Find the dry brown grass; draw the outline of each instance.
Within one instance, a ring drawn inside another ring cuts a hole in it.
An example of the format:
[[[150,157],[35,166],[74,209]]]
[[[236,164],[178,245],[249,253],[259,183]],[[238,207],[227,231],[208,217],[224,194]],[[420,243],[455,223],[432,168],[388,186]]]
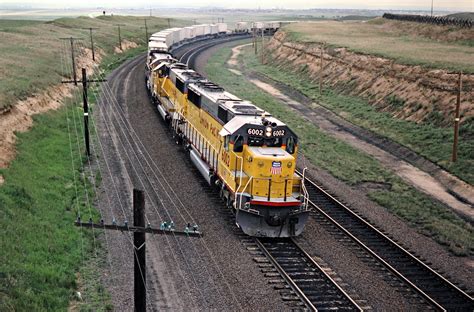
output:
[[[413,65],[420,65],[437,68],[456,70],[462,70],[466,72],[474,73],[474,31],[449,28],[434,27],[430,25],[421,25],[414,23],[399,22],[380,20],[376,20],[372,22],[343,22],[329,21],[297,23],[286,26],[285,30],[289,33],[291,40],[306,43],[315,43],[325,42],[331,46],[346,47],[353,51],[368,54],[372,54],[393,59],[401,63]]]

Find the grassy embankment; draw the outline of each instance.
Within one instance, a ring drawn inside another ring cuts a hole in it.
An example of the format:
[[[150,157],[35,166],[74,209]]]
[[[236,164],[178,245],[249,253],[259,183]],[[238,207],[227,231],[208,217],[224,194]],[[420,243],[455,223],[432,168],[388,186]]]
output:
[[[375,201],[409,222],[422,233],[432,237],[455,254],[460,255],[471,254],[474,247],[472,227],[449,210],[413,188],[409,186],[391,172],[381,167],[375,159],[343,142],[336,139],[322,132],[315,126],[305,121],[299,114],[292,111],[242,77],[227,70],[225,64],[231,53],[228,49],[222,49],[211,58],[206,68],[209,78],[223,86],[229,91],[245,99],[250,100],[285,122],[298,134],[302,151],[314,164],[328,171],[336,177],[352,185],[367,182],[385,183],[391,186],[390,190],[375,190],[368,193],[369,198]],[[250,48],[246,48],[240,57],[241,63],[244,59],[252,64],[258,63]],[[249,63],[245,63],[243,70],[247,69]]]
[[[72,301],[75,308],[88,311],[111,310],[110,297],[100,283],[101,272],[108,269],[103,243],[103,234],[73,227],[73,223],[80,211],[83,219],[98,219],[98,213],[92,202],[94,197],[89,170],[83,167],[86,163],[83,156],[81,108],[75,103],[82,102],[76,93],[76,99],[64,101],[69,104],[57,110],[34,116],[34,126],[29,132],[17,134],[17,156],[8,169],[0,169],[0,173],[6,180],[0,188],[0,223],[1,233],[0,280],[0,311],[49,311],[66,310]],[[49,23],[22,21],[1,21],[2,37],[8,32],[10,38],[28,38],[28,50],[20,40],[17,46],[2,51],[0,60],[2,68],[7,68],[12,74],[2,81],[0,93],[3,99],[8,98],[10,104],[19,97],[24,97],[49,86],[60,83],[62,72],[58,63],[61,44],[57,38],[72,35],[76,37],[83,32],[66,27],[87,27],[105,23],[112,29],[112,25],[117,22],[126,23],[131,30],[134,24],[135,34],[124,30],[123,36],[131,41],[141,35],[141,20],[133,17],[116,17],[96,20],[86,18],[63,19]],[[103,69],[111,70],[129,57],[143,51],[143,46],[120,54],[110,54],[102,60]],[[113,52],[114,41],[101,40],[108,35],[96,37],[97,46],[109,53]],[[82,292],[82,301],[75,296],[76,291]],[[46,47],[51,46],[59,50],[48,51]],[[90,99],[92,106],[95,98],[91,93]],[[156,19],[157,23],[164,25],[163,21]],[[17,66],[23,66],[22,73]],[[97,183],[101,179],[97,173]]]
[[[316,102],[330,109],[355,124],[385,136],[413,150],[469,183],[474,185],[474,118],[463,120],[460,129],[460,139],[458,147],[458,160],[455,164],[450,161],[453,138],[453,131],[451,127],[442,127],[435,113],[427,122],[417,123],[393,118],[390,112],[381,112],[366,100],[358,97],[345,94],[331,88],[325,87],[321,96],[317,84],[310,82],[306,68],[295,68],[281,64],[277,67],[264,65],[250,57],[247,63],[253,70],[260,72],[301,92]],[[326,22],[313,24],[315,28],[310,32],[305,26],[291,25],[287,30],[295,40],[305,42],[325,42],[334,46],[346,46],[352,50],[365,53],[376,54],[394,59],[401,62],[425,65],[431,63],[442,68],[454,67],[465,72],[474,70],[472,58],[474,39],[455,43],[437,42],[431,39],[418,36],[411,37],[401,36],[399,32],[408,30],[396,29],[374,28],[372,24]],[[425,53],[421,47],[428,43],[432,47]],[[266,64],[276,64],[268,54]],[[372,38],[373,35],[378,40],[365,38]],[[312,35],[304,35],[305,31]],[[295,35],[300,30],[302,34]],[[448,33],[443,35],[450,37]]]
[[[116,24],[122,24],[121,29],[122,39],[141,44],[145,43],[145,34],[143,17],[117,16],[101,16],[93,19],[88,17],[70,18],[63,18],[48,22],[13,20],[0,20],[0,69],[0,82],[0,111],[11,106],[16,102],[59,82],[61,78],[70,73],[63,73],[58,65],[59,53],[65,44],[59,38],[72,36],[76,38],[82,38],[83,46],[90,47],[89,30],[80,29],[87,27],[95,27],[100,28],[93,31],[93,35],[96,48],[108,53],[113,53],[115,48],[118,44],[118,32]],[[148,18],[149,34],[168,27],[168,20],[160,18]],[[184,21],[171,20],[171,27],[184,25]]]
[[[344,22],[328,21],[312,23],[297,23],[288,25],[283,28],[290,36],[289,40],[304,43],[327,43],[329,47],[345,47],[354,52],[379,56],[395,60],[398,64],[419,65],[431,68],[437,68],[474,73],[474,64],[472,60],[474,41],[474,35],[471,30],[437,26],[426,24],[392,21],[379,18],[371,20],[365,23],[357,22]]]

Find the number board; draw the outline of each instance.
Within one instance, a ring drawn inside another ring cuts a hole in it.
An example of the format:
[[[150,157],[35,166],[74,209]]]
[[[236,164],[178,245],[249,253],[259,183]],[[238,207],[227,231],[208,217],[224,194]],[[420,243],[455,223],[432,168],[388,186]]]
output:
[[[247,131],[248,134],[251,135],[258,136],[262,136],[264,135],[264,131],[263,129],[249,128]]]
[[[264,129],[250,128],[246,130],[248,135],[257,136],[264,136]],[[285,129],[281,129],[275,130],[272,129],[272,136],[275,137],[280,137],[285,136]]]

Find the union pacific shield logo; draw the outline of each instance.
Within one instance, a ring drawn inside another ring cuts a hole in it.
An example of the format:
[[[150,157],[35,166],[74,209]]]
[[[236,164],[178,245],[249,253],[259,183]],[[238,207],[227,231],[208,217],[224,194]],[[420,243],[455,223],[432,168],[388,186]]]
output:
[[[271,174],[281,174],[282,172],[282,167],[281,162],[277,161],[273,161],[272,164],[272,166],[270,170],[271,172]]]

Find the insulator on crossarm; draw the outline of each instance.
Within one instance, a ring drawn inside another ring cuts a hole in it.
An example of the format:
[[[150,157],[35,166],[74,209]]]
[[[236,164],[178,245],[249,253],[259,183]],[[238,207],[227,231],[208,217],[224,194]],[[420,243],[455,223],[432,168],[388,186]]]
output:
[[[77,223],[81,223],[81,219],[79,215],[77,218]]]
[[[89,218],[89,223],[92,224],[93,222],[92,218]]]
[[[102,218],[100,221],[101,226],[102,225],[104,225],[104,220]]]
[[[115,218],[113,218],[112,223],[114,225],[116,225],[116,221]]]
[[[128,227],[128,222],[126,219],[124,222],[124,226]]]
[[[149,228],[150,230],[151,226],[150,222],[149,221],[147,224],[147,228]]]

